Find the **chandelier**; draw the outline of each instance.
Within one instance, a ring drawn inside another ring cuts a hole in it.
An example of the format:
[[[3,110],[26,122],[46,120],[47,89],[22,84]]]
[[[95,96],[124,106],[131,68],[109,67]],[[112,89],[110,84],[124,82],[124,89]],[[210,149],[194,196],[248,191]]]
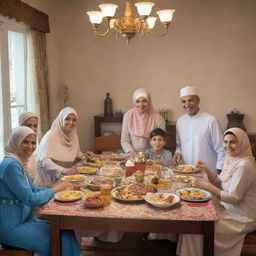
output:
[[[114,18],[115,13],[118,6],[114,4],[100,4],[99,7],[102,11],[88,11],[87,13],[92,24],[95,34],[102,37],[110,32],[114,32],[117,37],[125,38],[128,44],[130,39],[134,37],[138,33],[142,38],[146,34],[150,34],[154,36],[161,37],[166,36],[175,9],[160,10],[156,12],[158,15],[161,23],[163,24],[164,30],[161,34],[155,33],[153,30],[157,17],[151,16],[150,15],[152,8],[155,4],[152,2],[141,2],[135,3],[140,17],[134,19],[133,12],[132,0],[126,0],[125,15],[121,19]],[[101,33],[99,31],[99,27],[104,17],[107,22],[107,28],[105,32]]]

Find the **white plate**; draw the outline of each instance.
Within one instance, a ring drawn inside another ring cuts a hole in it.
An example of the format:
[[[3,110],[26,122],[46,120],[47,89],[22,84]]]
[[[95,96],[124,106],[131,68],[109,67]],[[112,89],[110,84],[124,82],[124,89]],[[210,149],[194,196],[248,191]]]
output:
[[[189,173],[187,174],[192,173],[196,173],[202,170],[200,170],[200,169],[193,165],[181,165],[177,166],[173,167],[173,168],[172,170],[177,173],[181,173],[185,174],[183,173]],[[183,167],[193,168],[194,169],[190,171],[186,171],[179,168],[185,168]]]
[[[83,197],[84,193],[80,191],[67,190],[65,191],[59,192],[54,195],[54,199],[57,201],[62,202],[74,202],[79,200]],[[78,196],[76,198],[70,199],[62,199],[58,197],[62,194],[64,193],[77,193]]]
[[[191,179],[192,177],[191,176],[183,175],[175,175],[174,177],[173,175],[173,179],[175,182],[190,183],[191,183],[192,180]]]
[[[61,180],[64,181],[69,181],[73,183],[80,183],[85,181],[85,176],[80,174],[81,175],[67,175],[62,177]]]
[[[184,189],[180,189],[176,191],[176,193],[182,200],[192,202],[201,202],[208,201],[211,197],[211,193],[208,192],[208,191],[197,188],[182,188]],[[196,191],[204,193],[206,195],[202,198],[192,198],[182,197],[181,194],[182,193],[187,191],[189,192],[192,191]]]
[[[109,177],[118,177],[122,176],[123,172],[123,169],[121,167],[114,165],[107,165],[102,167],[101,166],[99,173],[99,175]]]
[[[127,187],[128,186],[120,186],[118,187],[117,187],[111,191],[111,194],[114,199],[125,202],[129,202],[133,203],[134,202],[140,202],[144,201],[144,197],[139,199],[127,199],[121,198],[117,196],[117,192],[119,189],[123,189]]]
[[[145,197],[145,201],[152,205],[152,206],[160,208],[165,208],[163,209],[169,208],[176,204],[180,201],[180,199],[177,195],[170,193],[147,193]],[[174,198],[172,202],[170,203],[166,202],[166,204],[163,200],[161,203],[161,200],[157,201],[153,199],[155,198],[159,198],[157,197],[161,195],[164,197],[162,198],[168,198],[169,196],[173,196]]]
[[[100,170],[96,167],[87,166],[83,166],[81,167],[77,167],[77,169],[80,174],[87,175],[93,175],[98,174],[96,173]],[[83,171],[84,169],[87,170],[89,171]]]
[[[85,183],[89,189],[93,190],[94,191],[99,191],[100,189],[100,185],[102,184],[96,185],[97,184],[93,184],[90,182],[94,179],[106,179],[112,181],[113,185],[112,183],[112,187],[116,186],[115,185],[115,181],[111,178],[100,176],[89,176],[91,177],[87,177],[85,180]]]

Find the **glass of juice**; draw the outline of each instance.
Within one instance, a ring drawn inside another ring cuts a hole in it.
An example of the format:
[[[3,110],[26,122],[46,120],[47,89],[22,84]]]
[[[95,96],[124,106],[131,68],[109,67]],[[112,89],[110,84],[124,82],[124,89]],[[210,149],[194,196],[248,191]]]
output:
[[[112,199],[111,193],[112,187],[108,184],[104,184],[100,186],[100,191],[101,197],[104,202],[104,204],[105,206],[109,205]]]

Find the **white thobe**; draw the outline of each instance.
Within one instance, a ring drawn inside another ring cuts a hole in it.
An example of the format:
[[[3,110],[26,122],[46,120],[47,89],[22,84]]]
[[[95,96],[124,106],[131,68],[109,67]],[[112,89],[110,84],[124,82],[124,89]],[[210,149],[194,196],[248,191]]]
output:
[[[215,256],[240,256],[245,235],[250,232],[256,229],[256,202],[255,198],[256,192],[256,168],[254,160],[245,160],[239,164],[238,168],[230,178],[230,179],[225,182],[218,181],[221,188],[221,199],[216,206],[216,208],[218,219],[215,224],[215,233],[214,240]],[[177,256],[199,256],[203,255],[203,235],[180,235],[177,251]]]
[[[223,134],[217,121],[212,115],[202,112],[198,112],[195,116],[190,116],[186,114],[182,116],[177,120],[176,129],[176,153],[180,153],[182,156],[184,164],[195,165],[197,161],[201,160],[201,161],[205,162],[209,169],[216,172],[216,169],[222,169],[225,156],[223,148]]]
[[[148,147],[149,149],[150,145],[149,141],[150,141],[149,137],[144,137],[136,136],[130,133],[128,129],[128,124],[129,120],[127,119],[127,115],[124,115],[123,119],[122,130],[121,139],[121,143],[123,150],[127,153],[132,150],[134,150],[138,152],[144,152]],[[165,132],[166,128],[166,123],[164,119],[163,118],[159,118],[159,119],[155,125],[154,129],[156,128],[160,128],[164,130]]]

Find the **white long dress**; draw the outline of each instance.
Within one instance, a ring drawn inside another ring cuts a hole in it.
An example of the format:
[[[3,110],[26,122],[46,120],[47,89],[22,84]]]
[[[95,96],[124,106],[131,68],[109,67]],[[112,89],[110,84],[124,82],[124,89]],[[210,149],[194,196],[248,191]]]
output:
[[[195,165],[197,161],[201,160],[206,163],[210,170],[216,171],[216,169],[222,169],[225,156],[223,148],[223,134],[217,121],[212,115],[202,112],[198,112],[196,115],[192,116],[186,114],[182,116],[177,120],[176,129],[176,153],[180,153],[182,156],[184,164]]]
[[[256,229],[256,170],[255,161],[250,159],[241,161],[237,169],[230,178],[226,182],[222,182],[218,179],[217,181],[222,189],[221,194],[221,199],[216,206],[217,216],[218,214],[218,220],[215,224],[215,231],[214,242],[215,256],[239,256],[241,252],[245,235],[250,232]],[[186,235],[180,235],[177,250],[177,256],[199,256],[203,255],[203,235]]]
[[[150,145],[149,141],[149,137],[142,137],[133,135],[129,132],[128,127],[128,120],[126,113],[123,118],[122,129],[121,140],[121,144],[123,148],[123,150],[127,153],[132,150],[134,150],[138,152],[144,152]],[[165,132],[166,128],[166,124],[163,118],[160,117],[155,124],[155,128],[160,128],[164,130]]]

